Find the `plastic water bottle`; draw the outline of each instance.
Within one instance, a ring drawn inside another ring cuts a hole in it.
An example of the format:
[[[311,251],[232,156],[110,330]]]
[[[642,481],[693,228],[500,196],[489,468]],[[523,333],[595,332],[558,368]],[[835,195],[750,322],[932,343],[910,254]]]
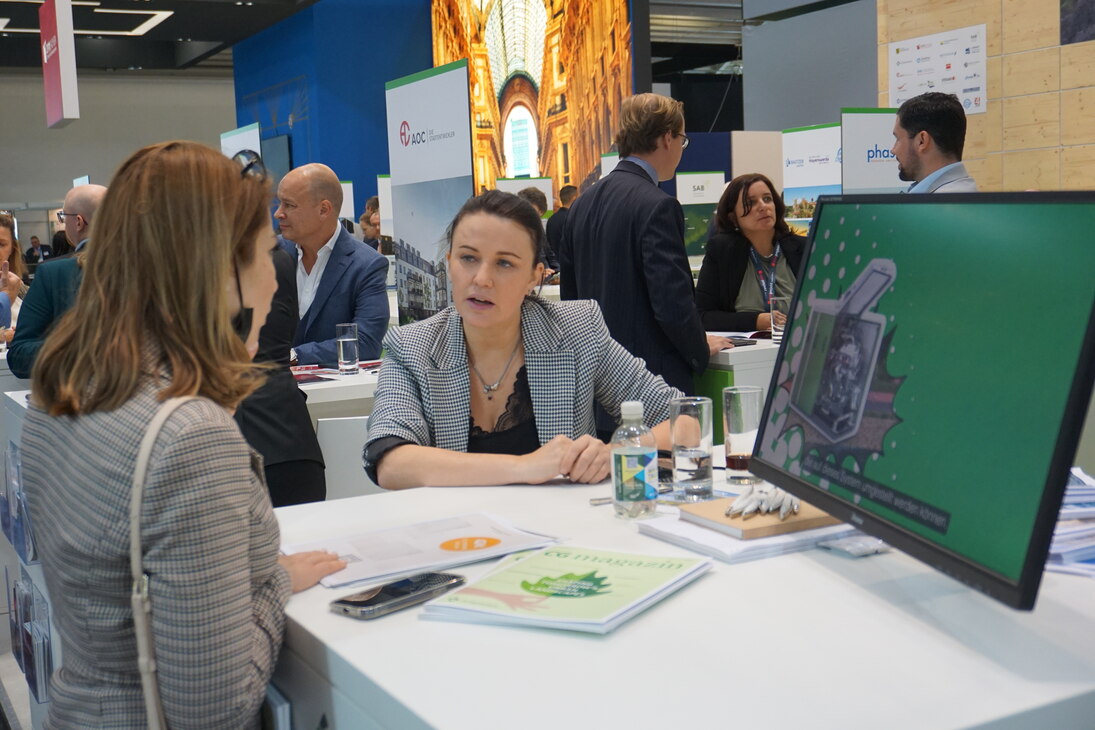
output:
[[[643,422],[643,403],[638,401],[626,401],[621,406],[621,424],[612,438],[611,461],[615,514],[622,519],[640,519],[653,516],[655,512],[658,480],[656,439],[653,433]]]

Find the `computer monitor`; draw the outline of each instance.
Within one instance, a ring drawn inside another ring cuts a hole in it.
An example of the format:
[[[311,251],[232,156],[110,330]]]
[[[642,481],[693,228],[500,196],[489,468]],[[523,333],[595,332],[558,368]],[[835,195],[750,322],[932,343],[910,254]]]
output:
[[[982,592],[1016,608],[1032,609],[1092,389],[1095,372],[1095,192],[828,196],[820,198],[750,467],[756,474]]]

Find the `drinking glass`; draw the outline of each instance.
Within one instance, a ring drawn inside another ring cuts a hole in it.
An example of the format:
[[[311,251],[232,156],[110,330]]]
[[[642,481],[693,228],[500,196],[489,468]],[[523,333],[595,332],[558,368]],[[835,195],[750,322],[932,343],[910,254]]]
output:
[[[358,373],[358,328],[356,323],[336,324],[336,336],[338,368],[341,375],[353,375]]]
[[[731,386],[723,389],[724,441],[728,481],[740,484],[756,483],[762,481],[748,472],[749,462],[755,445],[763,402],[764,389],[759,386]]]
[[[684,501],[695,502],[711,499],[713,495],[712,474],[712,400],[706,397],[683,397],[670,400],[670,423],[672,446],[674,487],[677,492],[683,492]]]
[[[771,297],[770,304],[772,339],[773,343],[779,344],[782,340],[785,329],[791,301],[790,297]]]

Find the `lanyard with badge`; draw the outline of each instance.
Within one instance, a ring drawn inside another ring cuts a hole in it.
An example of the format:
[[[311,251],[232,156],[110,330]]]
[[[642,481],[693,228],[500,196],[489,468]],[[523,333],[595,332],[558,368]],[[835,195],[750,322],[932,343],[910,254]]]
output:
[[[770,305],[771,298],[776,295],[776,269],[781,250],[780,246],[777,242],[771,256],[767,259],[771,267],[770,272],[766,271],[763,260],[753,246],[749,246],[749,252],[756,274],[762,300],[766,305]]]

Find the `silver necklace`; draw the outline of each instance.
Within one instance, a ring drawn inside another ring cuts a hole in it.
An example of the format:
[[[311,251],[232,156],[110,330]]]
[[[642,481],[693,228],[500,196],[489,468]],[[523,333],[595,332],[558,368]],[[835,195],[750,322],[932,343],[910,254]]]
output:
[[[514,360],[521,343],[521,339],[519,337],[499,378],[492,384],[488,384],[476,367],[469,359],[469,363],[473,371],[482,383],[482,389],[484,394],[488,400],[493,400],[493,393],[498,390],[502,381],[505,377]]]

